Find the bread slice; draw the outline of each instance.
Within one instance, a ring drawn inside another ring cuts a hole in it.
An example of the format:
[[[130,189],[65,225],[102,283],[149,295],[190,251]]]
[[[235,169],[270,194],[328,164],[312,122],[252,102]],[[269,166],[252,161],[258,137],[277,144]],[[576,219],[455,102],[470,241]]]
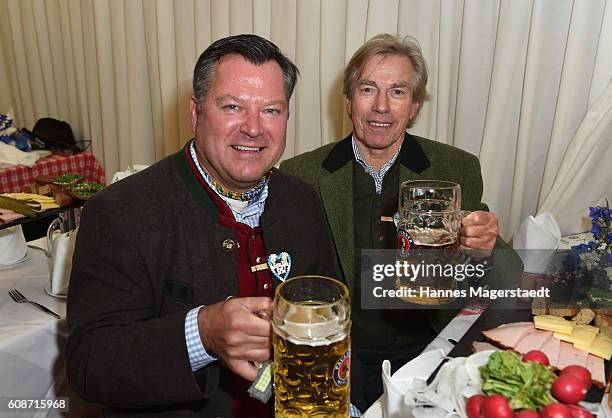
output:
[[[548,303],[546,298],[534,298],[532,302],[532,314],[535,315],[545,315],[549,313],[548,311],[548,307],[547,305]]]
[[[581,309],[578,313],[573,319],[576,323],[578,325],[587,325],[591,323],[595,317],[596,315],[594,311],[590,309]]]
[[[548,309],[549,307],[549,315],[561,317],[573,317],[578,314],[579,310],[577,307],[568,306],[567,304],[558,304],[550,303]]]
[[[596,314],[594,321],[594,325],[599,328],[601,333],[607,337],[612,338],[612,316],[600,314]]]
[[[600,314],[605,315],[612,316],[612,309],[608,309],[596,308],[597,309],[592,309],[594,310],[596,314]]]

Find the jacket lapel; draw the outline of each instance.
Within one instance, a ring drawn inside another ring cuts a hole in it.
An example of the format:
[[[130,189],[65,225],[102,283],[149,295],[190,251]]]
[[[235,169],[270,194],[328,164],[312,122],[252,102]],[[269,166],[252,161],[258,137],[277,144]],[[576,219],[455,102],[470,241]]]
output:
[[[400,165],[400,172],[399,179],[400,185],[401,187],[401,183],[406,181],[421,180],[425,179],[426,178],[421,175],[422,174],[416,173],[403,165]]]
[[[347,163],[327,176],[320,178],[319,183],[320,193],[330,226],[335,246],[337,250],[343,272],[347,285],[351,288],[354,275],[354,235],[353,212],[353,180],[352,163]]]
[[[405,133],[404,142],[403,142],[399,157],[400,161],[400,174],[399,178],[400,184],[405,181],[418,180],[426,179],[422,175],[423,171],[430,167],[431,163],[423,149],[412,135]]]

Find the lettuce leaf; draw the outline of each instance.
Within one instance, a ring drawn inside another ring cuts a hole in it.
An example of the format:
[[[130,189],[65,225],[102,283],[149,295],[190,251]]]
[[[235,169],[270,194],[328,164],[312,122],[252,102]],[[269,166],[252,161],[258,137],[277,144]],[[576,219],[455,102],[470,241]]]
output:
[[[517,353],[508,351],[498,351],[492,354],[487,365],[480,367],[479,371],[483,381],[482,388],[483,392],[488,395],[495,394],[501,394],[509,400],[510,407],[516,410],[521,409],[528,409],[538,411],[543,407],[555,402],[550,390],[555,377],[550,367],[534,362],[524,363]]]

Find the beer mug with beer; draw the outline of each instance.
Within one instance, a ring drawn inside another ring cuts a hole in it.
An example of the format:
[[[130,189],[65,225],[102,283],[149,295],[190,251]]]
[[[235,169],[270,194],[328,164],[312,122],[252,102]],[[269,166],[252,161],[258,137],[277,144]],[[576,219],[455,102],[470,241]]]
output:
[[[275,410],[275,417],[349,417],[349,402],[350,385],[349,378],[350,356],[350,306],[348,289],[340,281],[320,276],[301,276],[289,279],[276,288],[274,301],[273,324]]]
[[[455,299],[452,291],[458,287],[455,279],[444,274],[443,267],[458,261],[455,252],[446,250],[455,250],[459,248],[459,238],[462,218],[464,213],[461,209],[461,189],[459,184],[445,181],[423,180],[402,182],[400,189],[398,211],[397,260],[421,264],[420,277],[398,277],[397,281],[398,287],[414,288],[413,297],[407,298],[409,302],[428,305],[449,303]]]

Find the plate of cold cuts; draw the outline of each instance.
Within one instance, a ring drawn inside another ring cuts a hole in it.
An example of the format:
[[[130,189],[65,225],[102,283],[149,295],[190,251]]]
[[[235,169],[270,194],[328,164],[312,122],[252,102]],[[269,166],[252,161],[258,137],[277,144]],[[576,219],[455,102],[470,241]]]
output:
[[[561,370],[569,365],[577,364],[587,368],[591,373],[593,385],[586,397],[587,402],[601,402],[606,384],[610,377],[610,361],[582,349],[576,348],[576,344],[560,339],[558,333],[538,327],[534,326],[534,316],[529,308],[523,309],[496,309],[488,308],[449,353],[450,357],[468,356],[475,352],[497,349],[512,350],[521,354],[534,350],[542,351],[548,357],[550,364],[554,369]],[[577,320],[569,315],[564,318],[566,321]],[[604,335],[603,327],[599,332]]]

